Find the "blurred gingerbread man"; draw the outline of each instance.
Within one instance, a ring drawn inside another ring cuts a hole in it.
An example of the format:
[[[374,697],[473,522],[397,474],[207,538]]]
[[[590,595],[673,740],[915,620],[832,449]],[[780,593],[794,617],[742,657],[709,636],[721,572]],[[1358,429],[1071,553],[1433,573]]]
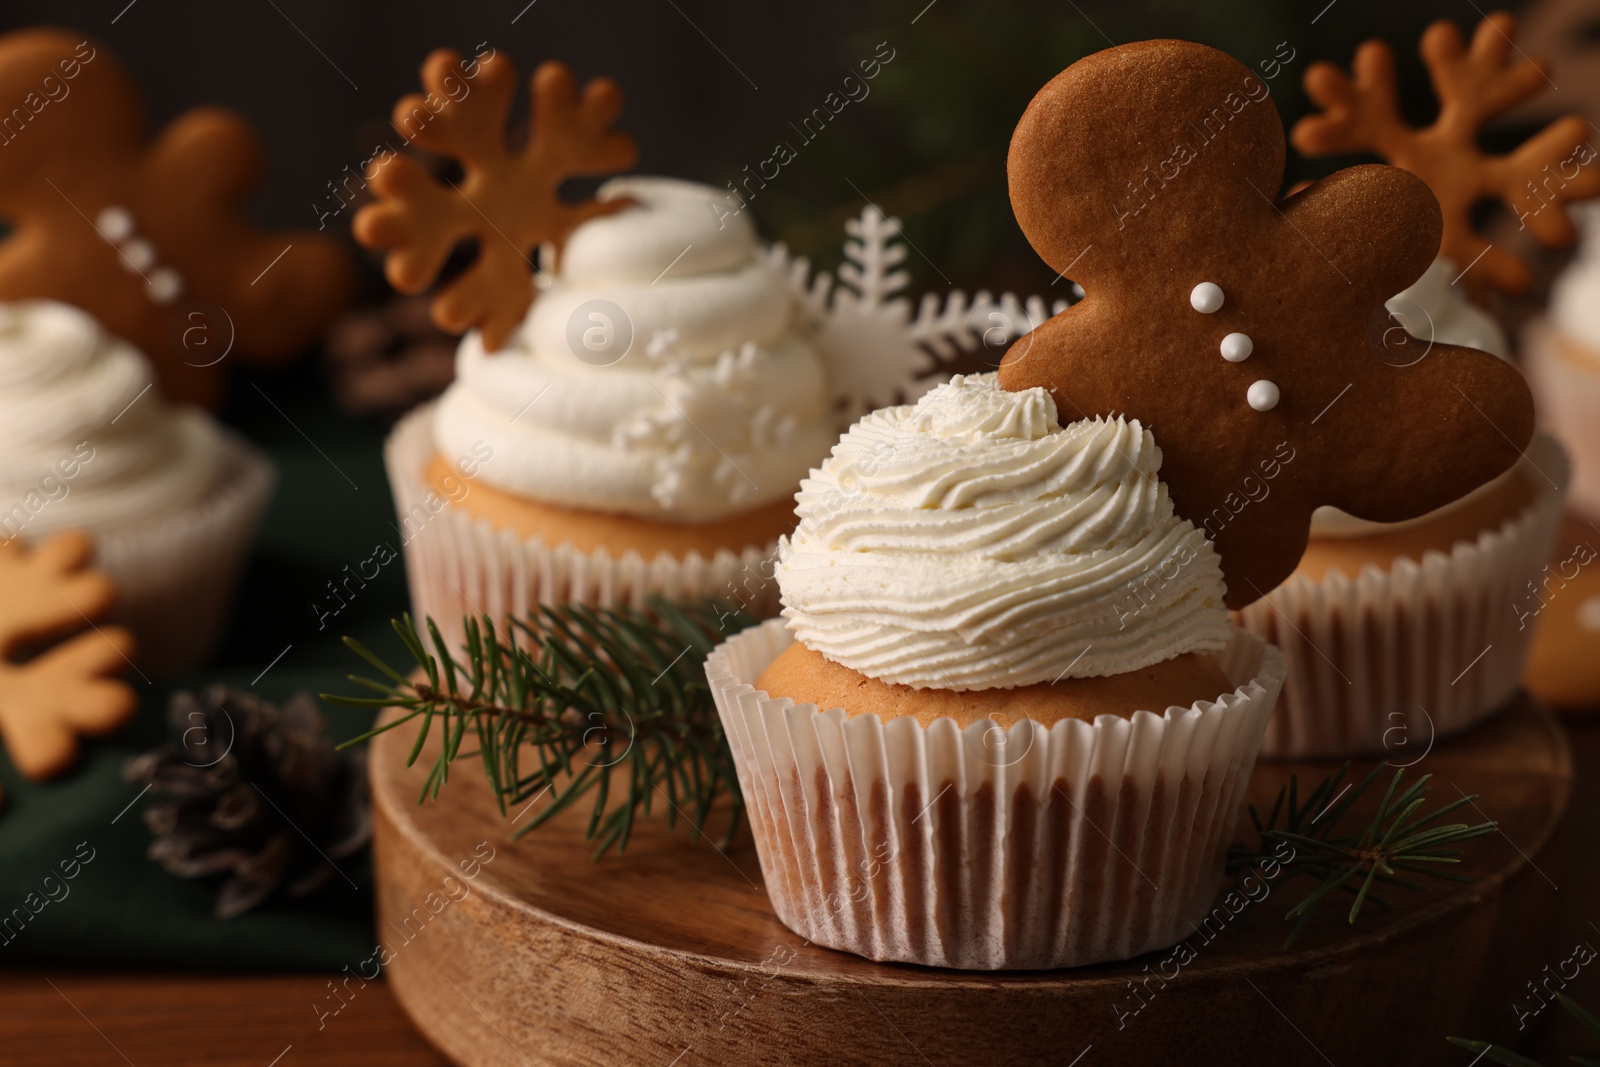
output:
[[[73,304],[93,313],[109,330],[139,346],[155,365],[163,391],[172,399],[215,407],[221,400],[224,355],[260,366],[280,362],[308,346],[353,291],[349,258],[338,244],[311,231],[266,232],[248,221],[242,207],[263,173],[265,160],[258,138],[241,116],[220,108],[198,108],[184,113],[151,139],[139,91],[124,67],[98,42],[58,30],[34,29],[0,36],[0,107],[11,108],[0,115],[0,214],[13,228],[0,243],[0,300],[47,298]]]

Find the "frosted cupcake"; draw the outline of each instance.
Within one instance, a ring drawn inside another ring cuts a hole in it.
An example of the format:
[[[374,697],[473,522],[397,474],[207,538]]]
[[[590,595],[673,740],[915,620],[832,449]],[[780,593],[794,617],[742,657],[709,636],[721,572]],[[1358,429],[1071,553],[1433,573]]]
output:
[[[715,189],[665,178],[610,180],[599,193],[602,202],[627,197],[629,206],[575,228],[521,328],[501,351],[486,352],[477,331],[466,335],[458,352],[456,381],[438,402],[415,413],[399,426],[387,450],[417,610],[445,624],[467,613],[522,616],[542,601],[640,602],[651,594],[683,597],[720,595],[741,575],[762,571],[779,535],[791,529],[793,488],[835,439],[825,364],[801,331],[793,291],[763,254],[752,225]]]
[[[1137,422],[1095,419],[1061,426],[1053,399],[1042,387],[1007,393],[985,375],[955,378],[912,405],[881,409],[858,422],[800,488],[797,530],[781,547],[777,574],[786,616],[738,635],[710,655],[707,671],[735,757],[770,898],[781,921],[808,939],[875,959],[980,969],[1070,966],[1126,957],[1177,942],[1205,912],[1217,888],[1242,793],[1283,674],[1278,652],[1228,623],[1219,560],[1203,532],[1173,513],[1154,440]],[[1145,583],[1149,597],[1129,601],[1128,582]]]
[[[205,659],[223,632],[234,589],[274,481],[266,458],[197,409],[168,406],[154,386],[151,365],[139,351],[106,333],[91,316],[71,306],[46,300],[0,304],[0,536],[33,542],[62,529],[83,529],[94,539],[95,565],[109,574],[118,589],[114,619],[131,628],[138,642],[137,664],[146,670],[193,667]]]
[[[1559,443],[1539,433],[1519,464],[1442,510],[1402,523],[1368,523],[1329,506],[1317,509],[1306,553],[1291,578],[1237,615],[1241,624],[1280,646],[1289,665],[1283,693],[1262,745],[1263,757],[1290,757],[1386,754],[1409,759],[1437,738],[1464,731],[1505,705],[1517,690],[1534,631],[1516,611],[1509,610],[1540,577],[1558,530],[1569,468]],[[1383,341],[1388,355],[1403,366],[1425,359],[1434,344],[1477,348],[1508,360],[1510,347],[1502,328],[1450,281],[1460,274],[1448,259],[1438,259],[1414,285],[1387,302],[1395,323]]]
[[[1544,423],[1571,452],[1573,463],[1572,508],[1587,517],[1600,517],[1600,206],[1586,206],[1581,209],[1583,238],[1578,255],[1557,279],[1552,289],[1548,314],[1531,322],[1523,341],[1526,370]]]
[[[1593,525],[1600,520],[1600,207],[1586,206],[1581,210],[1583,240],[1577,257],[1556,280],[1547,315],[1530,323],[1522,339],[1525,365],[1545,427],[1565,445],[1572,457],[1572,484],[1570,517],[1547,566],[1518,591],[1519,616],[1535,637],[1524,680],[1533,693],[1557,707],[1575,709],[1600,708],[1600,569],[1593,565],[1600,556],[1600,537]]]

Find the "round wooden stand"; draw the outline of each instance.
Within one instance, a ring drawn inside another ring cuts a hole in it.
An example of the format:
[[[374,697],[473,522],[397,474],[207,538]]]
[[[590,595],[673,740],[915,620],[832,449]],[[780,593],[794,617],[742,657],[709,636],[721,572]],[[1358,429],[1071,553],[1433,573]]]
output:
[[[426,758],[407,771],[408,728],[381,735],[372,746],[379,926],[394,992],[423,1035],[454,1061],[472,1067],[550,1065],[989,1065],[1461,1063],[1446,1034],[1506,1039],[1516,1028],[1509,1002],[1551,957],[1545,941],[1560,869],[1557,828],[1568,799],[1572,764],[1563,732],[1548,711],[1521,697],[1507,711],[1465,737],[1437,745],[1407,776],[1432,772],[1434,803],[1479,793],[1463,820],[1497,819],[1502,832],[1469,844],[1464,870],[1480,881],[1390,894],[1393,912],[1370,907],[1353,928],[1344,921],[1348,898],[1330,899],[1294,950],[1284,951],[1284,913],[1311,885],[1292,881],[1208,940],[1193,938],[1196,956],[1173,977],[1168,952],[1072,971],[989,974],[879,964],[806,944],[773,918],[750,845],[722,853],[653,818],[640,825],[626,854],[594,863],[582,835],[587,812],[573,812],[514,844],[476,765],[462,761],[437,802],[417,806]],[[1328,764],[1262,764],[1255,771],[1250,798],[1267,804],[1293,771],[1310,787],[1331,769]]]

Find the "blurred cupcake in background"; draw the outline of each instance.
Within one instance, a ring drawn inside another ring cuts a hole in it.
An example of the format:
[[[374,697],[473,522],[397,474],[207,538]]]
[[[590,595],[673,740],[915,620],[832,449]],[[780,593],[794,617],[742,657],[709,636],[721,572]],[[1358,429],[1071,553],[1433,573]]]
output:
[[[768,264],[747,216],[728,216],[727,195],[705,186],[655,177],[608,181],[599,198],[628,203],[620,211],[584,222],[569,237],[558,268],[507,345],[491,354],[477,331],[460,343],[455,381],[437,403],[415,411],[398,426],[387,450],[417,611],[444,623],[467,613],[526,615],[540,601],[640,602],[649,595],[714,596],[771,555],[778,536],[792,528],[794,487],[836,438],[826,371],[819,353],[799,330],[799,309],[786,279]]]
[[[1583,239],[1575,260],[1555,279],[1547,315],[1530,323],[1522,341],[1525,366],[1544,423],[1571,452],[1573,465],[1572,510],[1591,518],[1600,516],[1600,205],[1587,205],[1581,211]]]
[[[197,408],[171,406],[155,385],[150,362],[131,345],[109,335],[87,312],[50,300],[0,303],[0,536],[32,543],[60,530],[81,529],[94,541],[94,565],[112,578],[117,590],[112,619],[131,628],[138,642],[137,664],[146,671],[190,668],[206,660],[224,630],[235,587],[275,481],[271,466],[259,452]]]
[[[1554,283],[1548,314],[1529,323],[1522,341],[1525,364],[1544,424],[1571,452],[1573,473],[1571,507],[1548,565],[1519,591],[1520,615],[1535,637],[1526,675],[1527,688],[1552,705],[1568,709],[1600,709],[1600,565],[1600,438],[1600,206],[1589,206],[1582,210],[1583,239],[1578,255]]]

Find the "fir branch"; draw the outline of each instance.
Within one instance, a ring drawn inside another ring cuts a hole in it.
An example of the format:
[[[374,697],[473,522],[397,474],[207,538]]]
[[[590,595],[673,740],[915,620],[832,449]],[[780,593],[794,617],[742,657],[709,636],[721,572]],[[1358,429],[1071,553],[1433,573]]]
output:
[[[1236,846],[1230,850],[1228,869],[1236,873],[1271,863],[1282,864],[1288,877],[1309,876],[1318,884],[1284,916],[1293,923],[1284,948],[1294,944],[1321,903],[1340,892],[1352,895],[1347,921],[1354,924],[1364,905],[1391,906],[1373,891],[1383,886],[1425,891],[1427,884],[1412,876],[1469,883],[1476,879],[1441,869],[1441,865],[1457,864],[1462,851],[1454,846],[1497,830],[1495,822],[1441,824],[1439,820],[1476,800],[1467,796],[1426,812],[1431,775],[1424,775],[1401,791],[1404,769],[1396,769],[1372,818],[1354,832],[1341,831],[1341,823],[1361,797],[1383,776],[1384,765],[1376,766],[1361,782],[1341,787],[1351,766],[1348,762],[1318,784],[1302,802],[1296,775],[1281,791],[1264,821],[1253,804],[1248,811],[1260,839],[1256,847]],[[1293,858],[1285,862],[1276,848],[1283,843],[1293,849]]]
[[[743,804],[730,751],[704,673],[705,658],[725,632],[736,632],[756,620],[724,604],[683,605],[657,598],[645,610],[543,605],[527,620],[513,620],[510,634],[498,632],[491,618],[466,618],[462,657],[453,656],[433,619],[426,620],[426,643],[408,615],[392,624],[422,677],[407,677],[351,637],[343,641],[388,681],[350,675],[351,682],[382,696],[324,695],[329,701],[357,707],[393,707],[402,714],[346,744],[354,744],[407,724],[417,730],[406,765],[414,765],[437,729],[438,752],[425,778],[419,803],[438,796],[458,758],[479,761],[504,816],[548,794],[548,803],[512,836],[520,837],[588,797],[592,805],[585,838],[597,842],[596,856],[626,847],[637,817],[649,815],[658,794],[668,802],[668,826],[683,817],[698,838],[724,798],[730,802],[729,823],[722,837],[730,840],[742,820]]]
[[[1495,1043],[1453,1036],[1445,1038],[1451,1044],[1476,1054],[1473,1064],[1482,1060],[1507,1067],[1544,1067],[1539,1062]],[[1594,1037],[1600,1038],[1600,1022],[1594,1015],[1565,993],[1557,992],[1554,996],[1558,1003],[1571,1015]],[[1568,1055],[1568,1060],[1583,1067],[1600,1067],[1600,1060],[1588,1056]]]

